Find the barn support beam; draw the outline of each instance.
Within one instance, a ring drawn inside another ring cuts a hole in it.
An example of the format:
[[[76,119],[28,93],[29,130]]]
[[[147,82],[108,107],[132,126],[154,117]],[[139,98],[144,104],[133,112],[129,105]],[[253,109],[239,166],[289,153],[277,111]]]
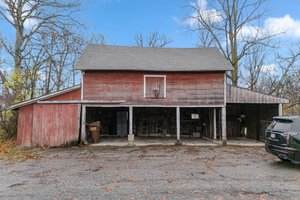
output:
[[[221,111],[222,131],[222,145],[225,146],[227,145],[227,140],[226,125],[226,107],[224,107],[226,106],[222,107]]]
[[[82,105],[82,110],[81,125],[81,142],[83,142],[83,144],[87,144],[86,131],[86,106]]]
[[[216,108],[214,108],[213,111],[213,139],[216,140],[217,138],[217,130],[216,115]]]
[[[278,104],[278,115],[281,116],[283,115],[283,104]]]
[[[180,107],[176,107],[176,128],[177,142],[175,143],[180,144],[181,144],[180,133]]]
[[[131,105],[129,108],[129,129],[128,140],[128,144],[129,146],[133,146],[134,145],[134,141],[133,126],[133,108]]]

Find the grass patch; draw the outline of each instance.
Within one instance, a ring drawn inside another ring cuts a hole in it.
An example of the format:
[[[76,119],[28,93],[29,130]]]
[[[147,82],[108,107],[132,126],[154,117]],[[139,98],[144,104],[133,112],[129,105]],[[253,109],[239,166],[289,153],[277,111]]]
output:
[[[39,159],[45,157],[37,153],[44,149],[42,148],[30,148],[18,147],[15,140],[0,140],[0,160],[7,160],[13,162],[20,162],[25,161],[29,159]]]

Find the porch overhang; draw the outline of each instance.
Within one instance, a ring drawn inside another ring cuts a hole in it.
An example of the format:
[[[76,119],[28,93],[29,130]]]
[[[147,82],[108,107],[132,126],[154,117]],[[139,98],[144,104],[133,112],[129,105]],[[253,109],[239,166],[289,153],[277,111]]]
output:
[[[274,96],[253,91],[243,88],[230,85],[227,85],[226,98],[226,103],[231,104],[285,104],[289,103],[289,99]]]

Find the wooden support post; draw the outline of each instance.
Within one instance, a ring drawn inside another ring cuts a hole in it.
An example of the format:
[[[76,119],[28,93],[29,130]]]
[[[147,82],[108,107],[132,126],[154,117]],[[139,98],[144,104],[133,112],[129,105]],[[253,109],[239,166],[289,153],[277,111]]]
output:
[[[86,131],[86,106],[82,105],[82,116],[81,120],[82,118],[81,123],[81,142],[83,142],[83,144],[87,144]]]
[[[81,74],[81,100],[83,100],[83,86],[84,88],[83,81],[84,75],[84,71],[82,71]]]
[[[222,107],[221,112],[222,118],[221,122],[222,120],[222,145],[225,146],[227,145],[227,140],[226,125],[226,107],[224,107],[226,106]]]
[[[216,140],[217,138],[217,133],[216,118],[216,108],[214,108],[213,111],[213,139]]]
[[[227,145],[227,141],[226,124],[226,99],[227,93],[226,95],[227,91],[226,86],[227,86],[226,79],[226,73],[224,73],[224,105],[221,109],[221,124],[222,122],[221,126],[222,140],[222,145],[225,146]]]
[[[129,134],[133,134],[133,108],[131,105],[129,108]]]
[[[177,138],[177,142],[175,143],[180,144],[181,144],[180,135],[180,107],[176,107],[176,128]]]
[[[129,129],[128,140],[128,144],[129,146],[133,146],[134,145],[134,141],[133,128],[133,108],[131,105],[129,108]]]
[[[278,115],[281,116],[283,115],[283,105],[282,104],[278,104]]]

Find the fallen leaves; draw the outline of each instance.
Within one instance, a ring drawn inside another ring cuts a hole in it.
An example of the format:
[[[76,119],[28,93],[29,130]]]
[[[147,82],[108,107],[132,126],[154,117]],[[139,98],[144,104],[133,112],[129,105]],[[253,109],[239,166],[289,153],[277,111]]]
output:
[[[45,148],[27,148],[19,147],[17,146],[15,141],[13,140],[8,140],[0,143],[0,159],[15,162],[21,162],[30,159],[39,159],[45,157],[39,154],[37,153]]]

